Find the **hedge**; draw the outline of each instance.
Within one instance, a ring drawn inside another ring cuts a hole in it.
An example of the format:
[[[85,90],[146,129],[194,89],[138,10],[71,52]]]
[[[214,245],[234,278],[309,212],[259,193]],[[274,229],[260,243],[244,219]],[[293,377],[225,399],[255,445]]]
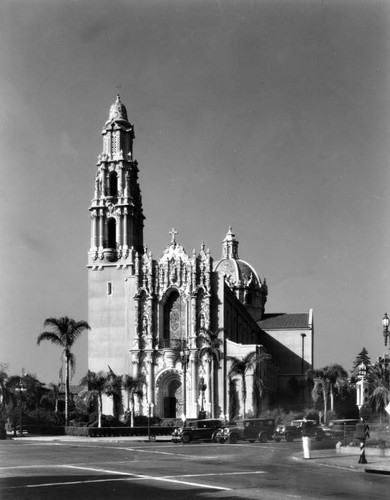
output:
[[[102,428],[94,427],[83,427],[69,426],[65,428],[65,434],[73,436],[100,437],[108,437],[131,436],[148,436],[149,432],[148,427],[100,427]],[[150,434],[157,436],[169,436],[172,432],[172,428],[168,427],[154,426],[150,426]]]

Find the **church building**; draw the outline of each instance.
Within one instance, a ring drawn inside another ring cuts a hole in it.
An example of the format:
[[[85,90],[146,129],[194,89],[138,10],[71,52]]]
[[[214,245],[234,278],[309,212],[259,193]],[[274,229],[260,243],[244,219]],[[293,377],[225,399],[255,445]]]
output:
[[[156,261],[143,240],[144,218],[138,168],[133,152],[134,126],[129,122],[126,109],[118,94],[102,131],[103,146],[98,158],[94,184],[94,195],[89,209],[91,220],[91,238],[88,256],[88,321],[91,327],[88,339],[88,369],[95,372],[112,370],[117,375],[142,376],[144,381],[143,396],[136,399],[136,414],[172,418],[221,417],[256,416],[268,408],[287,404],[304,406],[303,380],[305,371],[313,365],[313,310],[296,314],[266,314],[268,287],[265,279],[260,278],[253,266],[239,258],[239,243],[230,226],[222,237],[222,253],[216,261],[202,242],[198,251],[188,254],[180,243],[178,232],[167,228],[167,242],[161,256]],[[243,377],[230,371],[233,361],[250,359],[257,361],[246,365],[244,376],[247,397],[243,398]],[[106,401],[103,413],[112,414],[112,404]],[[260,389],[254,381],[256,377],[261,380]]]

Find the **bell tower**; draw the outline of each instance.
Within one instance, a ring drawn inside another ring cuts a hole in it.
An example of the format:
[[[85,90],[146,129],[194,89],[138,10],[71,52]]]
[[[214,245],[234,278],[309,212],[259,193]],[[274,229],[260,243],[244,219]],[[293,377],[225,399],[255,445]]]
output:
[[[103,140],[103,151],[98,157],[94,196],[90,209],[91,215],[91,244],[89,254],[91,265],[95,260],[114,262],[128,255],[131,248],[138,252],[143,252],[143,231],[144,219],[142,207],[142,201],[138,179],[138,163],[133,158],[134,127],[128,121],[126,109],[118,94],[116,100],[110,109],[109,118],[105,124],[102,132]]]
[[[102,130],[103,142],[102,153],[98,155],[94,185],[94,193],[90,208],[91,226],[91,237],[88,255],[88,320],[91,327],[88,343],[88,368],[93,371],[108,370],[108,365],[115,372],[123,374],[129,372],[129,329],[126,325],[131,324],[134,306],[133,298],[137,291],[138,262],[144,251],[143,244],[143,235],[144,219],[141,194],[138,177],[138,163],[133,157],[134,128],[128,119],[126,108],[118,95],[111,107],[108,118]]]

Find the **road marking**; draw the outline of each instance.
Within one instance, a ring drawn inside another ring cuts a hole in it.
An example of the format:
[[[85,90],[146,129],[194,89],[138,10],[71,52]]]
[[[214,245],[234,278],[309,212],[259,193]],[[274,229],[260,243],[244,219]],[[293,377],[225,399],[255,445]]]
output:
[[[208,473],[192,474],[169,476],[162,476],[166,478],[175,477],[197,477],[202,476],[200,477],[211,476],[224,476],[229,475],[227,476],[236,475],[241,475],[260,474],[264,474],[267,472],[263,471],[245,471],[241,472],[233,472],[213,473]]]
[[[258,474],[263,474],[267,472],[263,471],[250,471],[218,473],[206,473],[181,475],[156,477],[147,475],[135,474],[127,472],[115,471],[114,470],[72,465],[64,465],[59,467],[71,469],[76,469],[86,471],[124,476],[128,477],[121,479],[116,479],[112,478],[108,479],[83,480],[75,481],[68,481],[52,483],[45,483],[25,485],[24,488],[34,488],[55,486],[72,485],[116,481],[124,481],[143,480],[164,482],[204,488],[227,491],[231,491],[231,488],[209,485],[209,484],[184,481],[180,478],[222,476]],[[22,486],[12,487],[10,489],[22,488]]]
[[[109,447],[116,450],[120,449],[121,450],[142,453],[147,453],[160,455],[166,455],[186,458],[191,459],[196,459],[203,460],[207,458],[210,459],[215,458],[219,458],[219,456],[209,456],[205,457],[205,456],[200,457],[198,456],[179,453],[173,452],[166,452],[151,450],[146,450],[137,448],[119,447]]]
[[[204,488],[208,488],[228,491],[232,489],[230,488],[222,487],[203,484],[195,483],[173,479],[173,476],[163,477],[157,477],[146,475],[142,475],[103,469],[75,466],[67,465],[66,468],[71,468],[89,471],[98,472],[117,475],[122,475],[131,476],[135,479],[143,479],[156,481],[167,482],[186,485],[195,486]],[[181,477],[180,475],[176,477]]]

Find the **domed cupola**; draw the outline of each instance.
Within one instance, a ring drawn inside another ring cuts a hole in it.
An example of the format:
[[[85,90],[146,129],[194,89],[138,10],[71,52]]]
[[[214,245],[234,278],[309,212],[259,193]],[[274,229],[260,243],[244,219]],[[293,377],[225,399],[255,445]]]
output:
[[[239,243],[234,234],[230,226],[222,245],[222,259],[215,263],[214,270],[224,276],[226,283],[254,318],[257,321],[263,317],[268,291],[266,280],[261,281],[256,271],[250,264],[243,260],[239,259],[238,252],[238,245]]]
[[[109,118],[106,124],[117,121],[124,121],[128,122],[127,112],[126,108],[122,102],[121,101],[120,96],[121,95],[117,94],[116,100],[111,106],[109,114]]]

